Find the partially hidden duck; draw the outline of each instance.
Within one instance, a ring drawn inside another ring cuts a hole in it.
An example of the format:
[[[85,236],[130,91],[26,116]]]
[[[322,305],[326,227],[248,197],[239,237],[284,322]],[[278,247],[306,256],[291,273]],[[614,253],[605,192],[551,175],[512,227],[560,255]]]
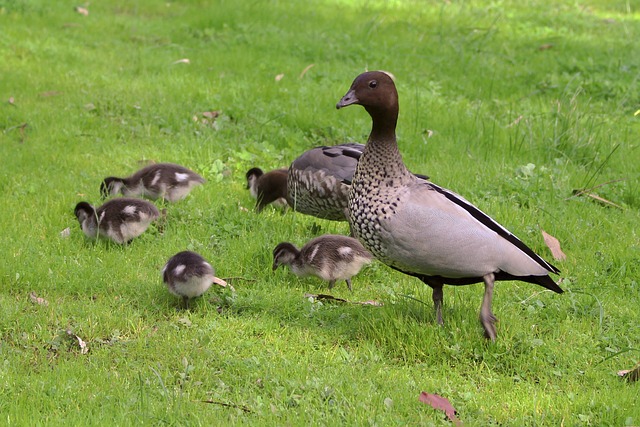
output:
[[[253,167],[247,171],[246,176],[247,184],[246,188],[250,190],[250,194],[256,199],[256,211],[260,213],[267,205],[271,204],[281,207],[287,207],[288,205],[286,198],[287,192],[287,169],[278,169],[270,171],[266,173],[261,169],[257,167]]]

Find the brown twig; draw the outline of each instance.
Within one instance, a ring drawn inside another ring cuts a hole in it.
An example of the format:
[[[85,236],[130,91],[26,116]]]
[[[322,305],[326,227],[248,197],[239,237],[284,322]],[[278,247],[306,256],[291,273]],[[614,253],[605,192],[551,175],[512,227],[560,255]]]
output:
[[[250,282],[254,282],[258,280],[256,279],[254,279],[238,276],[234,277],[228,277],[223,279],[228,282],[230,281],[239,280],[241,280]]]
[[[603,183],[590,188],[579,190],[574,190],[572,196],[569,197],[564,200],[568,200],[574,197],[577,197],[590,192],[598,188],[614,183],[628,180],[628,178],[622,178]]]
[[[247,407],[243,405],[239,405],[235,404],[216,401],[210,400],[203,400],[200,402],[205,403],[219,405],[225,407],[234,408],[239,409],[246,413],[251,413],[254,411],[252,411]]]

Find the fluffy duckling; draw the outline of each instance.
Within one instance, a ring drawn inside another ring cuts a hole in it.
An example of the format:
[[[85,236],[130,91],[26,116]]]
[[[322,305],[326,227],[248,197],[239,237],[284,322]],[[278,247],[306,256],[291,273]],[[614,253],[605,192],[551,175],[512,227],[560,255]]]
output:
[[[543,259],[505,228],[462,197],[451,191],[415,177],[407,170],[398,147],[395,133],[398,116],[398,94],[393,80],[387,73],[376,71],[363,73],[356,78],[348,91],[337,104],[337,109],[357,104],[363,106],[372,119],[372,128],[364,151],[359,161],[349,196],[349,218],[352,229],[363,244],[378,259],[392,268],[418,278],[432,288],[437,321],[442,324],[443,285],[467,285],[484,281],[485,291],[479,317],[487,338],[496,340],[495,317],[491,310],[494,281],[515,280],[536,284],[557,293],[564,292],[548,274],[559,273],[558,269]]]
[[[91,238],[102,236],[120,244],[127,243],[144,232],[148,227],[160,214],[158,210],[154,204],[145,200],[126,198],[119,198],[108,201],[96,209],[87,202],[79,202],[75,208],[75,214],[85,235]]]
[[[256,200],[256,209],[259,213],[266,206],[271,203],[280,207],[287,207],[288,205],[286,198],[287,186],[287,169],[278,169],[265,173],[259,168],[255,167],[246,172],[247,185],[247,189],[249,189],[251,194]]]
[[[329,282],[329,289],[332,289],[337,280],[345,280],[350,291],[352,291],[351,278],[358,273],[364,265],[371,262],[372,256],[356,239],[341,235],[324,235],[310,240],[300,251],[292,243],[284,242],[277,245],[273,252],[274,259],[272,269],[276,270],[280,265],[288,265],[293,273],[299,276],[313,275]]]
[[[223,280],[215,276],[214,269],[203,257],[196,253],[191,251],[182,251],[171,257],[162,269],[163,281],[171,294],[182,298],[185,309],[188,309],[190,299],[198,297],[205,293],[213,283],[226,287],[227,283]]]
[[[103,180],[100,190],[103,197],[120,194],[129,197],[143,196],[153,200],[162,198],[170,202],[175,202],[185,198],[194,187],[204,183],[205,179],[196,173],[182,166],[170,163],[160,163],[147,166],[126,178],[108,177]]]

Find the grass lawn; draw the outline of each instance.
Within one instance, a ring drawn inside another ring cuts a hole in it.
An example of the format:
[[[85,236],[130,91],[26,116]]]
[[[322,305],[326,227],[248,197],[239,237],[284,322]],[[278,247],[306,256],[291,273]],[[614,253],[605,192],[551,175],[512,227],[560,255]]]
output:
[[[181,1],[123,0],[90,2],[87,16],[73,9],[81,2],[38,0],[0,0],[0,351],[0,425],[450,425],[443,414],[417,400],[422,390],[448,398],[465,425],[640,426],[640,384],[621,380],[616,374],[640,361],[640,11],[636,2],[615,0],[461,1]],[[366,140],[371,120],[361,107],[336,111],[335,104],[364,69],[385,69],[395,74],[400,98],[399,144],[409,168],[463,195],[552,262],[540,230],[558,238],[568,259],[559,262],[562,296],[522,282],[500,282],[495,288],[494,311],[499,320],[497,342],[486,342],[477,318],[484,286],[445,287],[444,327],[436,326],[429,287],[375,262],[353,279],[353,295],[339,282],[332,294],[353,301],[378,300],[380,307],[314,301],[304,294],[327,292],[326,283],[314,278],[297,278],[285,269],[271,272],[272,250],[282,240],[300,245],[322,233],[348,233],[348,226],[269,208],[257,215],[243,177],[249,167],[282,168],[311,146]],[[157,203],[168,212],[165,220],[125,247],[85,238],[72,212],[77,202],[100,203],[99,185],[104,176],[126,176],[150,161],[177,162],[202,174],[208,182],[179,204]],[[160,270],[169,257],[186,248],[200,253],[237,289],[235,294],[212,289],[186,312],[162,284]],[[580,188],[606,201],[572,193]]]

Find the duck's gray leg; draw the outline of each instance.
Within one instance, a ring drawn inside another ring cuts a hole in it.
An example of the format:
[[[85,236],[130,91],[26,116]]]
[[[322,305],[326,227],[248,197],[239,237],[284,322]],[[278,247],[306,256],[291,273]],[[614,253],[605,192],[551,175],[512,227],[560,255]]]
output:
[[[431,277],[419,276],[420,279],[426,284],[432,288],[432,299],[433,301],[437,324],[442,325],[444,324],[442,315],[443,295],[443,283],[439,280],[435,278]]]
[[[483,277],[485,285],[485,291],[481,307],[480,316],[480,321],[485,331],[485,338],[495,341],[497,334],[495,326],[496,318],[492,312],[491,308],[492,304],[493,290],[495,278],[495,274],[491,273]]]
[[[436,320],[439,325],[443,325],[442,309],[443,301],[443,285],[438,283],[439,284],[429,284],[433,289],[432,297],[436,316]]]
[[[330,290],[334,287],[336,280],[330,280],[329,283],[329,290]]]

